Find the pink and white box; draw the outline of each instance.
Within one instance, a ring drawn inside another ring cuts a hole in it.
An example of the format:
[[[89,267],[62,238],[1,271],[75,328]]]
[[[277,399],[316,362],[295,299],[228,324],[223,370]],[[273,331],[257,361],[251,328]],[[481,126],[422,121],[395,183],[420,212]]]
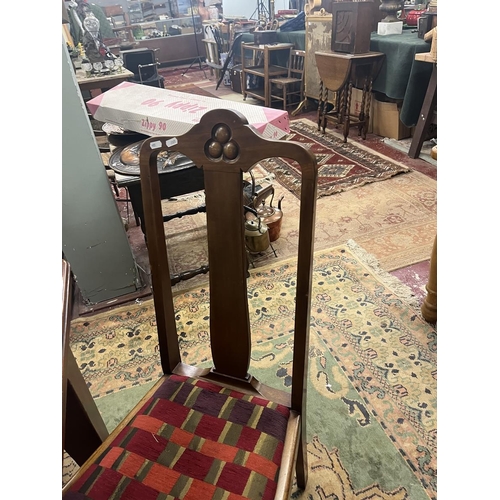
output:
[[[162,89],[128,82],[123,82],[87,102],[87,106],[90,112],[96,120],[112,123],[128,130],[145,134],[151,136],[163,135],[174,136],[182,135],[199,122],[202,115],[211,109],[230,109],[238,111],[266,138],[280,139],[290,132],[289,123],[289,116],[287,111],[258,106],[221,99],[195,95],[166,89]]]

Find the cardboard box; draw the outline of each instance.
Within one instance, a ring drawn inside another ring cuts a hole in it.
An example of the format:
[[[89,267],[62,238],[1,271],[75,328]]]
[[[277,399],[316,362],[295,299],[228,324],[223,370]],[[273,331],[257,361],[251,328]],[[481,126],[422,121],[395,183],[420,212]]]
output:
[[[372,132],[377,135],[398,140],[410,137],[412,129],[405,126],[400,120],[400,105],[396,102],[385,102],[374,96],[373,102],[372,123]]]
[[[166,89],[154,88],[144,85],[127,82],[123,82],[87,102],[87,107],[96,120],[112,123],[128,130],[145,134],[151,136],[163,135],[176,136],[183,134],[193,127],[207,111],[214,109],[231,109],[239,112],[266,138],[280,139],[290,132],[288,111],[281,110],[221,99],[195,95]]]
[[[350,111],[350,115],[358,117],[361,111],[362,97],[362,90],[354,88],[352,90],[351,96]],[[369,109],[370,114],[368,126],[367,133],[372,133],[373,125],[373,94],[371,98],[370,111]]]

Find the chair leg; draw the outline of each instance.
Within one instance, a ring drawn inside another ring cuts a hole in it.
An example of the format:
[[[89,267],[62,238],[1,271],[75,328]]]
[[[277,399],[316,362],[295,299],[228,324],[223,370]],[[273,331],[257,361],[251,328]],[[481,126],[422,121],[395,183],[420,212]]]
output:
[[[307,452],[305,440],[300,435],[299,440],[298,452],[296,464],[296,474],[297,484],[300,489],[305,489],[307,483],[308,477],[308,469]]]

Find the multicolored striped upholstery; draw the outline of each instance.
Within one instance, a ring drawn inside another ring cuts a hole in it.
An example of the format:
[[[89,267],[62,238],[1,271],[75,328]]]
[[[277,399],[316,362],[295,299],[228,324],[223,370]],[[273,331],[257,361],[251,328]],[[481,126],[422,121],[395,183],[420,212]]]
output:
[[[250,499],[271,500],[275,495],[289,412],[288,408],[259,397],[254,397],[226,389],[207,381],[172,375],[161,385],[152,398],[147,401],[138,413],[73,486],[66,499],[91,499],[95,500],[122,499],[207,500],[211,499],[230,500]]]

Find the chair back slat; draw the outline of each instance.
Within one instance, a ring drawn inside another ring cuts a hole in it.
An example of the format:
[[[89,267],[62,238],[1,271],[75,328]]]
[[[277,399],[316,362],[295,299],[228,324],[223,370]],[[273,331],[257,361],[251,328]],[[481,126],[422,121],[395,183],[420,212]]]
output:
[[[303,146],[292,141],[265,139],[253,128],[242,115],[235,111],[220,109],[207,112],[188,132],[175,138],[155,137],[145,140],[140,151],[141,182],[143,194],[146,230],[152,275],[152,282],[159,333],[161,356],[168,360],[164,367],[169,374],[180,360],[175,325],[175,320],[170,283],[157,170],[157,154],[162,151],[181,152],[204,171],[209,267],[210,309],[210,337],[214,373],[247,381],[251,350],[251,337],[247,290],[248,264],[245,242],[243,191],[243,173],[251,170],[257,162],[267,158],[280,157],[296,160],[302,169],[302,193],[298,266],[294,357],[297,361],[297,371],[293,368],[293,375],[298,377],[296,401],[300,407],[305,386],[303,371],[306,367],[309,320],[312,254],[314,234],[314,218],[316,194],[317,167],[315,157]]]

